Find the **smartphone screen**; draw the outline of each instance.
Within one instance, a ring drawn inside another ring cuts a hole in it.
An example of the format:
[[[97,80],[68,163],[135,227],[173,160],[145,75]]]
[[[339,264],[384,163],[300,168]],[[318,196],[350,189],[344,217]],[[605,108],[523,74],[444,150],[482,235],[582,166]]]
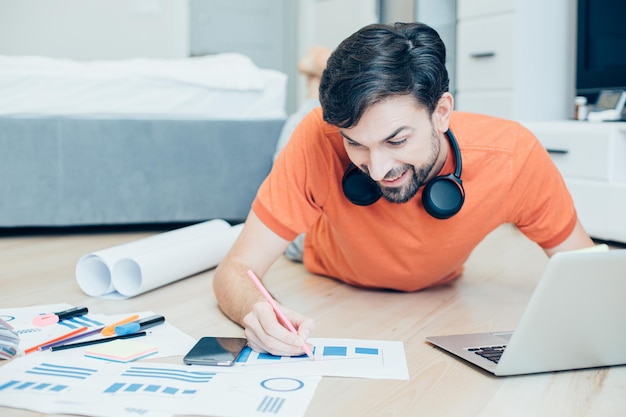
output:
[[[187,354],[183,358],[184,363],[189,365],[193,364],[198,365],[229,366],[233,365],[241,351],[246,346],[247,342],[246,338],[226,337],[202,337]]]

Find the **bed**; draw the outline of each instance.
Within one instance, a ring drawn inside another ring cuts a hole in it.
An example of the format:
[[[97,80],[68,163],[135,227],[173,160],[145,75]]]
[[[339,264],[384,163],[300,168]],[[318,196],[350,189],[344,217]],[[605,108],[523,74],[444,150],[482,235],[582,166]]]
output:
[[[238,222],[245,218],[258,187],[270,170],[278,138],[286,117],[286,75],[277,71],[257,68],[248,57],[237,54],[220,54],[211,56],[174,60],[143,59],[81,62],[41,57],[0,57],[0,228],[146,224],[163,223],[190,223],[217,218]]]

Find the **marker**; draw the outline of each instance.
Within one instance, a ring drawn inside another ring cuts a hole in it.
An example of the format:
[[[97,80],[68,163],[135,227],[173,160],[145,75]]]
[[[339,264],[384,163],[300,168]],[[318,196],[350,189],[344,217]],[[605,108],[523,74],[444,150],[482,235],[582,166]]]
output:
[[[104,336],[113,336],[115,333],[115,327],[120,325],[134,321],[138,319],[140,315],[136,314],[135,314],[122,320],[107,326],[102,329],[101,334]]]
[[[80,316],[84,315],[88,313],[88,307],[74,307],[60,312],[50,313],[36,316],[33,320],[33,324],[37,326],[41,327],[57,323],[62,320]]]
[[[248,270],[247,273],[252,280],[263,295],[272,307],[276,315],[283,323],[287,327],[289,331],[295,334],[299,334],[291,322],[284,314],[275,301],[252,270]],[[305,352],[309,358],[314,359],[314,357],[310,349],[306,343],[302,347]]]
[[[115,334],[119,335],[123,335],[132,334],[137,332],[163,323],[165,320],[164,316],[158,315],[154,315],[149,317],[131,322],[126,324],[119,325],[115,327]]]
[[[104,343],[115,340],[122,339],[127,339],[145,336],[147,332],[140,332],[131,334],[116,336],[105,338],[88,341],[81,342],[68,344],[54,346],[50,348],[50,351],[57,351],[87,346]]]
[[[51,344],[58,341],[65,340],[88,329],[85,325],[84,327],[79,328],[70,332],[66,334],[45,342],[29,348],[24,351],[24,354],[28,354],[32,352],[37,351],[40,347]]]
[[[74,336],[44,345],[39,347],[38,350],[41,351],[47,350],[52,348],[52,347],[68,343],[69,342],[81,339],[94,334],[100,333],[103,327],[100,327],[93,329],[83,333],[80,333]]]

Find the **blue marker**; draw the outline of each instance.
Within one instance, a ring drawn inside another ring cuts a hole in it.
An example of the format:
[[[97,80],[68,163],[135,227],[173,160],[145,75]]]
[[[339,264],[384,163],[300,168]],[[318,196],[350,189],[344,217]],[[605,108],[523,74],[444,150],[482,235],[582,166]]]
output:
[[[115,334],[120,335],[125,335],[139,332],[151,327],[158,325],[164,322],[165,320],[164,316],[158,315],[154,315],[125,324],[121,325],[115,327]]]

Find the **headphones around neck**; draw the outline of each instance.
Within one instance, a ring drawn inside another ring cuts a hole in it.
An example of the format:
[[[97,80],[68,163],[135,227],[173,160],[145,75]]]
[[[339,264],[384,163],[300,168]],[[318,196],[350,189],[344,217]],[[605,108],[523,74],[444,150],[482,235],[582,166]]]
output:
[[[464,202],[465,193],[463,188],[461,179],[462,163],[460,150],[456,139],[451,130],[447,130],[446,135],[451,145],[452,151],[455,157],[455,173],[439,176],[426,183],[422,196],[422,202],[425,209],[431,216],[440,219],[448,219],[457,213],[461,208]],[[355,205],[366,206],[375,203],[382,195],[380,188],[376,182],[372,180],[370,176],[351,162],[342,178],[342,186],[344,194],[349,201]]]

